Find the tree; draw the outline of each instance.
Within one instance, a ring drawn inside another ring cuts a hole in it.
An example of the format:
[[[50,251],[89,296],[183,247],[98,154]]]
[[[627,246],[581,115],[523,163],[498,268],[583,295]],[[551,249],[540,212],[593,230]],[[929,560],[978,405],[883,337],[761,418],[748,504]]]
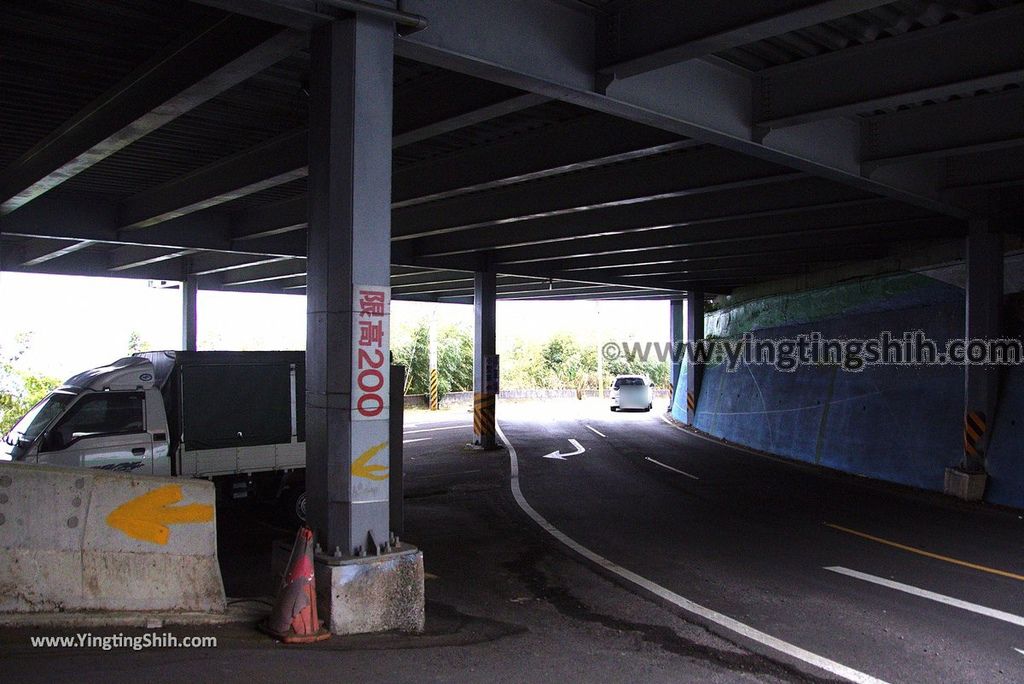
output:
[[[139,332],[133,330],[130,334],[128,345],[128,353],[131,355],[135,354],[139,352],[150,351],[151,347],[150,343],[144,340]]]
[[[14,351],[6,355],[0,349],[0,433],[6,434],[14,424],[19,419],[34,405],[61,383],[57,378],[33,374],[17,368],[17,364],[29,348],[31,340],[31,333],[21,333],[16,337]]]
[[[589,346],[582,346],[566,333],[555,336],[542,347],[541,354],[549,375],[549,386],[575,389],[578,398],[582,398],[583,390],[595,385],[597,366],[596,350]]]
[[[464,329],[450,324],[438,331],[438,389],[441,396],[452,392],[473,390],[473,342],[471,334]],[[429,343],[430,335],[428,320],[420,320],[413,329],[408,342],[391,346],[395,362],[407,366],[405,394],[427,394],[429,390]]]

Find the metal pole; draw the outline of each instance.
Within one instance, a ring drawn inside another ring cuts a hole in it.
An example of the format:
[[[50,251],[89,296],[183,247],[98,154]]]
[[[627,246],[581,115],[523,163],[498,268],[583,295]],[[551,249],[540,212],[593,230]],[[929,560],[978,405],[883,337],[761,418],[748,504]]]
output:
[[[600,306],[600,301],[595,301],[595,309],[596,329],[599,330],[597,344],[597,369],[598,379],[599,399],[604,399],[605,393],[604,360],[602,350],[605,340],[602,340],[603,332],[600,322],[601,320],[600,315],[601,311]]]
[[[673,355],[670,364],[670,401],[669,410],[671,411],[678,388],[679,378],[681,374],[683,360],[679,348],[684,340],[684,301],[680,299],[672,299],[670,303],[670,341]]]
[[[496,449],[495,413],[497,388],[495,387],[497,374],[496,337],[496,273],[492,271],[477,271],[474,278],[474,310],[475,314],[474,339],[474,425],[475,443],[485,449]]]
[[[390,397],[390,435],[389,490],[390,530],[397,535],[404,535],[404,459],[403,436],[404,424],[404,384],[406,369],[400,365],[392,365],[390,370],[391,374]]]
[[[704,338],[704,297],[702,291],[689,291],[686,298],[686,336],[688,342],[694,343]],[[704,368],[702,364],[695,364],[689,359],[686,374],[686,408],[687,423],[693,425],[695,420]]]
[[[1001,311],[1003,295],[1003,239],[1001,234],[991,231],[987,220],[971,220],[969,227],[966,253],[967,269],[965,331],[965,340],[1001,338]],[[992,365],[969,365],[965,366],[964,456],[961,466],[968,473],[985,473],[985,454],[989,440],[996,407],[999,376],[999,367]]]
[[[432,312],[429,325],[429,409],[436,412],[439,408],[439,384],[438,361],[436,320],[436,312]]]
[[[196,276],[189,274],[182,283],[182,351],[197,351],[197,307],[198,285]]]

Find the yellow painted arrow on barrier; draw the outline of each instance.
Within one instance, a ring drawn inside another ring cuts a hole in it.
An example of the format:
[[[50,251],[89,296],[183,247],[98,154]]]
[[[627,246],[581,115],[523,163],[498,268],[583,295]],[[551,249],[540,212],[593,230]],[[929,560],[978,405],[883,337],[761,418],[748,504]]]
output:
[[[210,522],[214,517],[214,507],[206,504],[191,504],[180,506],[171,506],[183,498],[181,485],[168,485],[146,493],[115,508],[106,518],[107,524],[134,539],[163,545],[167,544],[170,534],[168,525]]]
[[[388,445],[386,441],[372,447],[366,451],[357,459],[352,463],[351,470],[352,475],[378,481],[388,479],[387,471],[388,467],[383,465],[371,464],[369,462],[376,454]],[[386,471],[382,474],[377,474],[381,471]]]

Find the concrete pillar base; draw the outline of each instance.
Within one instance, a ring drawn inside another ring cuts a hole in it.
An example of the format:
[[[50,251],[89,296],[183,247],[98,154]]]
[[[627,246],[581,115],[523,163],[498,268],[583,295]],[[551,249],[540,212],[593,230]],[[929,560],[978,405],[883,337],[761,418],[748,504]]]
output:
[[[945,472],[944,485],[944,493],[968,501],[982,501],[987,482],[987,474],[983,472],[975,473],[970,473],[957,468],[947,468]]]
[[[316,585],[319,614],[332,633],[341,635],[379,632],[395,630],[406,632],[420,632],[424,629],[425,615],[424,569],[422,552],[414,547],[403,545],[396,551],[379,556],[331,561],[318,557],[315,563]]]

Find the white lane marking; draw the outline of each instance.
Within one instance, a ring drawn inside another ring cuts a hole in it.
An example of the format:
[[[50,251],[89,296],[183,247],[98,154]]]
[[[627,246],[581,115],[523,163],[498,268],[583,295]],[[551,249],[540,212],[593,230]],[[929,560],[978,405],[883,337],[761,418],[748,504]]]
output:
[[[471,427],[467,424],[464,425],[448,426],[442,427],[430,428],[415,430],[408,430],[403,433],[405,434],[411,434],[428,432],[445,430],[465,428]]]
[[[544,455],[543,458],[551,459],[566,460],[565,456],[573,456],[581,454],[585,452],[585,448],[575,439],[567,439],[576,449],[576,451],[564,453],[564,454],[558,450]]]
[[[1014,648],[1015,651],[1022,655],[1024,655],[1024,650],[1016,648]]]
[[[586,427],[593,432],[601,437],[606,438],[606,435],[597,430],[591,426],[589,425],[585,425],[585,427]]]
[[[678,425],[668,418],[662,415],[661,420],[671,427],[683,433],[703,440],[718,446],[753,455],[762,458],[791,466],[798,465],[807,465],[801,462],[790,460],[763,452],[738,444],[726,442],[720,439],[700,432],[695,430],[689,430]]]
[[[668,465],[649,457],[645,457],[645,461],[646,460],[657,465],[674,472],[692,479],[695,480],[701,479],[698,477]]]
[[[535,510],[526,500],[520,488],[518,461],[516,450],[497,424],[496,432],[508,449],[510,460],[510,482],[513,495],[520,508],[541,528],[561,543],[593,563],[650,593],[677,606],[681,609],[767,647],[858,684],[885,684],[884,681],[806,650],[760,631],[725,615],[702,606],[680,595],[610,561],[580,544],[556,528]]]
[[[1024,626],[1024,617],[972,603],[909,585],[838,566],[823,568],[829,571],[865,581],[948,605],[1020,626]]]
[[[427,441],[433,439],[430,437],[425,437],[423,438],[418,438],[403,440],[403,444],[407,444],[416,442]]]

